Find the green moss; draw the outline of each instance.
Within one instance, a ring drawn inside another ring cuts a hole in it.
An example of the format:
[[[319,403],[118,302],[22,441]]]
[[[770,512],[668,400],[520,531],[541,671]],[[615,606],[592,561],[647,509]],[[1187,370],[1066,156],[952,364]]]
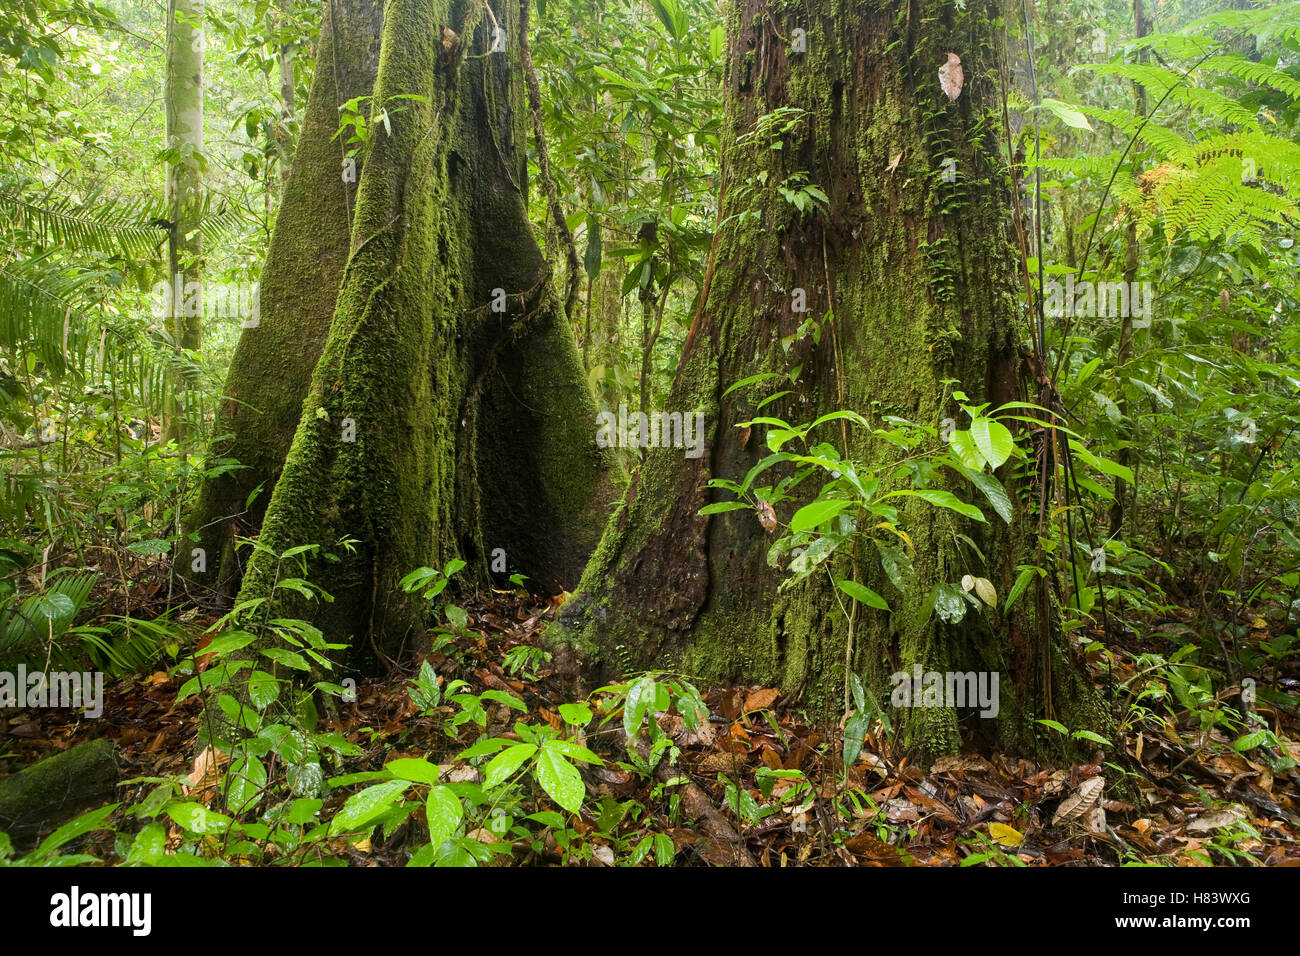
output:
[[[518,39],[502,61],[461,65],[484,11],[481,6],[389,0],[371,109],[374,140],[357,193],[350,250],[326,340],[262,528],[261,541],[273,553],[301,544],[332,545],[344,536],[357,540],[356,552],[313,564],[310,577],[335,596],[333,603],[316,606],[272,592],[279,572],[273,554],[261,550],[251,561],[240,598],[274,595],[273,608],[308,617],[324,627],[330,640],[375,641],[393,651],[421,628],[422,607],[401,594],[395,582],[410,569],[466,554],[485,577],[485,532],[507,528],[541,566],[546,556],[564,552],[576,571],[596,539],[600,508],[609,498],[610,461],[592,448],[594,414],[576,353],[555,322],[555,300],[529,226],[523,188],[523,87],[517,78]],[[483,436],[491,428],[512,429],[526,460],[509,462]],[[533,495],[484,495],[494,476],[522,473]],[[504,317],[487,308],[494,288],[504,288],[514,304]],[[448,23],[462,37],[459,47],[444,48],[439,27]],[[507,36],[518,38],[517,8],[502,11]],[[546,372],[533,371],[524,360],[501,364],[512,355],[537,359]],[[552,532],[565,537],[565,552],[546,536]],[[385,110],[389,123],[374,121]]]
[[[375,45],[382,19],[379,4],[357,3],[335,31],[326,19],[315,77],[294,159],[260,281],[260,323],[241,334],[223,391],[227,398],[218,405],[210,458],[234,457],[243,467],[206,480],[186,524],[208,554],[206,573],[193,575],[201,585],[229,593],[238,587],[243,555],[236,558],[233,543],[235,515],[244,533],[259,528],[297,427],[303,403],[333,318],[337,292],[349,251],[354,186],[342,182],[342,148],[332,138],[339,125],[338,102],[371,93],[377,64]],[[189,560],[177,563],[182,573],[189,573]],[[343,90],[335,89],[336,76],[343,82]]]
[[[111,799],[117,775],[116,748],[110,740],[100,739],[78,745],[44,759],[0,781],[0,830],[8,834],[23,846],[41,830],[97,803]]]

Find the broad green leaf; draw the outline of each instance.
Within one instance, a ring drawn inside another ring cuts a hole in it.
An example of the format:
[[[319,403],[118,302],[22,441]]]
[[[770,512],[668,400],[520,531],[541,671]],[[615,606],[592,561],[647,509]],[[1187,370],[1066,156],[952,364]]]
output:
[[[829,421],[846,419],[865,428],[870,428],[869,423],[857,412],[850,410],[838,410],[821,416],[808,426],[808,430]]]
[[[167,830],[162,823],[155,821],[144,827],[137,835],[131,846],[126,859],[126,864],[153,864],[160,860],[166,853]]]
[[[1102,736],[1094,732],[1087,730],[1077,730],[1071,736],[1076,739],[1085,739],[1108,747],[1113,746],[1109,740]]]
[[[265,671],[255,671],[249,678],[247,687],[250,700],[258,711],[263,710],[278,698],[281,688],[281,684],[275,677]]]
[[[506,738],[486,738],[477,742],[457,755],[456,760],[464,760],[495,753],[504,747],[513,745],[516,741]]]
[[[946,584],[936,584],[930,595],[934,611],[947,623],[958,623],[964,619],[968,607],[962,590],[958,587]]]
[[[437,784],[440,772],[439,767],[426,760],[417,758],[399,758],[387,762],[384,767],[398,778],[418,783]]]
[[[481,699],[494,701],[520,711],[527,712],[527,706],[523,700],[507,692],[493,689],[485,691],[480,695]]]
[[[851,597],[867,606],[883,610],[889,610],[888,604],[882,597],[872,590],[854,581],[845,579],[837,582],[838,587]]]
[[[742,379],[736,382],[725,390],[722,396],[724,398],[733,391],[746,387],[757,382],[786,377],[778,373],[760,373]]]
[[[1013,512],[1012,503],[1001,482],[996,476],[974,468],[962,467],[960,472],[984,494],[996,512],[1007,524],[1011,523]]]
[[[120,804],[116,803],[88,812],[59,827],[42,841],[37,848],[37,853],[47,853],[55,850],[76,837],[95,830],[112,828],[104,822]]]
[[[1004,607],[1004,611],[1009,610],[1026,588],[1036,571],[1036,568],[1031,567],[1022,569],[1009,593]]]
[[[392,808],[411,784],[407,780],[394,780],[373,785],[351,796],[333,819],[330,833],[335,834],[357,830]]]
[[[285,818],[285,822],[296,825],[303,825],[313,821],[324,803],[320,799],[300,798],[293,801]]]
[[[256,635],[243,631],[235,631],[219,635],[197,652],[200,656],[225,654],[242,648],[256,640]]]
[[[595,765],[603,765],[604,761],[596,753],[572,740],[557,739],[548,741],[543,745],[543,749],[550,749],[571,758]],[[663,688],[666,694],[668,688]]]
[[[703,507],[699,510],[698,514],[702,516],[723,513],[736,510],[752,508],[747,501],[723,501],[710,504]]]
[[[233,814],[237,815],[253,809],[259,801],[268,779],[266,768],[256,755],[246,754],[235,759],[226,775],[226,807]]]
[[[1009,458],[1014,448],[1014,439],[1010,431],[999,422],[985,417],[977,417],[972,421],[970,429],[971,436],[982,456],[992,469],[997,469]]]
[[[1268,744],[1272,736],[1270,732],[1261,730],[1248,734],[1244,735],[1233,742],[1232,746],[1234,750],[1240,753]]]
[[[559,706],[558,710],[561,717],[567,724],[579,727],[585,726],[592,719],[593,715],[590,705],[583,703],[566,703]]]
[[[672,838],[666,834],[660,833],[654,835],[654,849],[657,866],[664,867],[671,865],[676,856],[676,850]]]
[[[981,471],[985,465],[985,460],[978,448],[970,431],[964,430],[954,430],[948,438],[949,446],[956,457],[965,465],[972,470]]]
[[[430,789],[426,803],[426,816],[430,834],[430,844],[437,849],[454,833],[463,817],[463,808],[460,800],[447,786],[435,786]]]
[[[209,810],[197,801],[169,805],[165,811],[178,825],[192,833],[201,834],[222,833],[231,825],[231,818]]]
[[[629,88],[632,86],[628,81],[618,74],[613,71],[598,65],[592,68],[594,73],[609,84],[620,87]]]
[[[484,769],[484,788],[491,789],[497,787],[506,779],[518,770],[520,766],[536,753],[538,748],[532,744],[517,744],[508,747],[490,761]]]
[[[1038,108],[1047,110],[1057,117],[1069,127],[1090,132],[1094,132],[1086,116],[1078,109],[1059,100],[1048,97],[1043,97]]]
[[[433,866],[437,858],[440,846],[435,847],[432,843],[427,843],[420,847],[411,857],[405,865],[409,868],[425,868]]]
[[[828,499],[815,501],[799,509],[791,519],[790,528],[791,533],[796,533],[816,527],[838,514],[854,503],[844,499]]]
[[[624,702],[623,722],[625,734],[629,737],[633,737],[638,733],[648,708],[655,698],[655,683],[652,677],[647,675],[632,683],[629,687]]]
[[[269,648],[261,651],[263,655],[279,664],[301,671],[307,671],[311,669],[305,660],[299,653],[280,648]]]
[[[723,27],[719,25],[711,28],[709,36],[711,59],[716,63],[721,62],[726,52],[726,46],[725,31]]]
[[[870,719],[867,714],[859,711],[845,722],[843,752],[843,760],[846,767],[852,766],[856,761],[861,751],[865,735],[869,729]]]
[[[882,497],[886,499],[897,497],[916,497],[926,501],[933,505],[955,511],[969,518],[982,522],[986,520],[978,507],[963,502],[950,492],[937,489],[925,489],[923,490],[904,490],[892,492]]]
[[[578,813],[586,790],[580,774],[576,767],[551,745],[555,742],[550,740],[541,750],[533,772],[534,777],[546,792],[562,807],[570,812]]]
[[[674,40],[680,41],[686,34],[689,28],[689,23],[686,13],[681,8],[678,0],[650,0],[651,7]]]

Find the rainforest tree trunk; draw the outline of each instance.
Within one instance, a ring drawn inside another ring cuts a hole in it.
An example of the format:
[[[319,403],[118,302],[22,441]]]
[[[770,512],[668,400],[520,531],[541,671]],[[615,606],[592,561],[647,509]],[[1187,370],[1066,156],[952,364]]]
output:
[[[494,556],[547,592],[574,583],[597,540],[616,489],[611,456],[593,443],[595,410],[558,294],[531,231],[526,204],[527,105],[520,53],[520,3],[498,3],[491,17],[481,0],[387,0],[370,117],[369,152],[361,174],[352,219],[350,249],[328,334],[307,391],[293,440],[260,528],[260,549],[249,562],[240,600],[269,596],[275,610],[313,620],[329,637],[392,655],[423,630],[425,606],[401,593],[397,580],[417,567],[464,558],[471,576],[486,581]],[[311,543],[333,552],[340,560],[312,562],[310,578],[333,595],[333,603],[306,602],[273,587],[282,571],[274,554]]]
[[[235,536],[257,533],[295,433],[304,400],[328,333],[349,248],[352,214],[363,156],[350,157],[346,134],[333,139],[342,119],[340,107],[354,98],[371,94],[378,62],[383,0],[334,0],[326,5],[314,77],[294,157],[261,277],[257,324],[244,330],[233,357],[217,412],[210,461],[235,460],[241,467],[215,473],[205,481],[188,521],[197,544],[189,556],[182,555],[181,570],[194,584],[232,597],[238,590],[247,554],[235,552]]]
[[[200,227],[203,210],[203,178],[201,164],[204,135],[203,48],[202,0],[170,0],[168,7],[166,62],[164,93],[166,143],[169,151],[165,185],[168,210],[168,271],[167,280],[170,328],[176,351],[198,349],[202,332],[202,243]],[[194,383],[178,380],[167,404],[166,433],[180,439],[184,431],[181,395]]]
[[[773,539],[750,509],[699,517],[701,506],[734,497],[707,487],[713,477],[738,481],[767,453],[762,426],[735,427],[761,413],[801,424],[837,408],[855,409],[879,427],[887,414],[939,429],[944,418],[963,419],[943,381],[955,378],[975,403],[1023,400],[1021,352],[1029,337],[1009,229],[1012,198],[998,146],[1005,138],[996,80],[1001,68],[1000,0],[970,0],[964,11],[945,1],[839,3],[735,0],[729,9],[724,161],[719,225],[702,296],[666,410],[705,412],[707,447],[698,459],[675,447],[651,450],[563,614],[559,635],[601,667],[675,667],[704,678],[779,685],[830,711],[842,708],[847,626],[831,584],[815,574],[796,587],[778,590],[789,572],[766,561]],[[863,581],[888,599],[890,612],[856,609],[853,667],[887,705],[893,671],[999,671],[1000,708],[996,719],[961,718],[982,741],[1025,750],[1034,747],[1034,718],[1053,717],[1073,728],[1095,726],[1096,710],[1083,667],[1071,654],[1050,600],[1027,593],[1009,615],[990,608],[948,625],[924,606],[935,584],[955,584],[967,573],[991,579],[1004,600],[1022,563],[1033,563],[1034,519],[1008,465],[1001,470],[1019,510],[1009,528],[986,507],[990,523],[976,524],[920,502],[901,508],[900,524],[914,545],[911,575],[900,592],[882,572],[875,548],[865,542],[855,551]],[[940,706],[899,713],[910,742],[929,756],[954,750],[960,742],[958,711]],[[871,466],[898,459],[898,450],[860,429],[847,432],[848,455]],[[774,188],[800,173],[827,195],[826,209],[801,212]],[[952,53],[960,57],[966,82],[954,100],[941,89],[939,71]],[[756,385],[723,394],[749,375],[786,372],[802,366],[797,384]],[[804,336],[787,355],[781,341],[830,311],[818,344]],[[989,561],[978,566],[955,534],[968,534]],[[780,387],[792,392],[759,410],[757,403]],[[980,499],[972,487],[952,485],[964,501]],[[821,435],[844,452],[840,430]]]

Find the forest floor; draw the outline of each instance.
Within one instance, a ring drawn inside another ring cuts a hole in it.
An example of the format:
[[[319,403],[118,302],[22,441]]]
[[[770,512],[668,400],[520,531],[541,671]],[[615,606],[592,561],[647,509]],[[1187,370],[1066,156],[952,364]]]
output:
[[[629,762],[618,720],[594,721],[580,740],[606,760],[605,766],[583,768],[587,794],[581,814],[565,823],[560,837],[502,847],[497,862],[530,864],[654,862],[654,835],[667,835],[673,847],[659,840],[659,858],[678,864],[753,862],[759,865],[908,865],[1101,866],[1128,863],[1300,866],[1300,772],[1294,767],[1275,774],[1268,766],[1287,754],[1240,754],[1219,727],[1202,730],[1194,713],[1129,726],[1106,758],[1082,766],[966,753],[940,759],[926,771],[911,761],[878,725],[846,775],[840,757],[841,726],[816,726],[773,687],[701,687],[710,720],[692,732],[668,714],[658,720],[681,753],[672,772],[647,773]],[[495,688],[524,699],[530,716],[563,727],[557,707],[572,701],[572,684],[545,664],[512,675],[507,653],[523,644],[533,646],[557,605],[538,605],[513,594],[493,592],[464,602],[470,621],[453,643],[433,654],[401,662],[384,679],[358,684],[356,700],[322,723],[358,746],[362,754],[342,760],[335,774],[376,771],[397,757],[418,757],[440,764],[445,779],[474,781],[479,771],[455,757],[483,731],[472,720],[449,733],[450,704],[423,715],[407,691],[425,659],[443,682],[467,681],[469,694]],[[122,780],[189,776],[198,800],[220,801],[215,786],[195,758],[201,699],[175,700],[186,675],[161,670],[106,686],[102,719],[72,719],[67,710],[15,710],[0,716],[0,773],[92,739],[106,736],[118,745]],[[387,837],[330,847],[354,865],[401,866],[420,838],[405,826]],[[1292,758],[1300,759],[1300,718],[1275,709],[1265,715]],[[486,732],[510,738],[517,710],[489,705]],[[1115,682],[1131,678],[1142,646],[1116,653]],[[555,810],[544,793],[533,787],[515,813]],[[127,781],[119,798],[127,805],[143,798],[153,784]],[[789,796],[795,781],[759,770],[801,770],[810,787]],[[344,802],[348,787],[329,795],[326,807]],[[88,852],[108,858],[112,837]],[[157,585],[143,591],[150,604],[160,600]],[[499,837],[480,829],[475,836],[489,844]]]

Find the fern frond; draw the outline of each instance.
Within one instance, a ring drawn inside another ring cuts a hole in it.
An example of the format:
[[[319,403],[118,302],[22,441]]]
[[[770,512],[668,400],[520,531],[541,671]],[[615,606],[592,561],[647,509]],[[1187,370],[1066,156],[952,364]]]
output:
[[[1086,65],[1080,68],[1104,75],[1118,76],[1142,84],[1158,100],[1168,97],[1167,101],[1187,108],[1212,121],[1225,122],[1258,129],[1258,120],[1255,114],[1243,107],[1230,97],[1202,86],[1190,85],[1180,73],[1149,63],[1108,63]]]
[[[1284,72],[1262,62],[1258,63],[1236,54],[1223,54],[1210,58],[1202,63],[1200,69],[1227,74],[1257,85],[1277,91],[1293,100],[1300,100],[1300,83]]]
[[[132,260],[147,260],[157,256],[167,235],[158,226],[150,224],[149,214],[154,211],[147,202],[112,199],[100,200],[98,191],[82,202],[53,197],[49,192],[34,201],[24,198],[16,189],[0,190],[0,212],[6,215],[15,228],[31,232],[42,247],[58,246],[117,254]]]
[[[53,376],[58,377],[70,371],[78,375],[83,369],[89,338],[82,310],[88,287],[100,278],[100,274],[61,267],[51,260],[52,252],[31,259],[11,261],[0,266],[0,346],[30,349]]]
[[[1228,9],[1209,14],[1184,26],[1181,32],[1188,35],[1204,34],[1214,27],[1252,34],[1258,43],[1272,39],[1293,37],[1300,33],[1300,2],[1291,2],[1255,9]]]

